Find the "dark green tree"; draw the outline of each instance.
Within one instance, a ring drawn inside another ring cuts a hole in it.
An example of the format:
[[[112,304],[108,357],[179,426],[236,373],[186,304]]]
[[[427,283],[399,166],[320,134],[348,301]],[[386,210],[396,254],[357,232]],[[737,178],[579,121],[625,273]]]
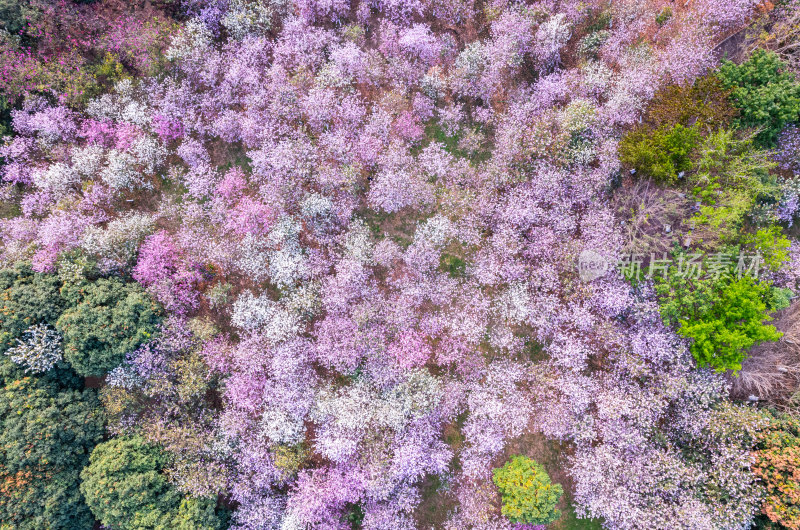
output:
[[[26,530],[53,529],[87,529],[92,527],[94,519],[79,490],[80,471],[88,462],[90,450],[103,438],[103,414],[95,391],[89,389],[67,388],[56,382],[57,376],[64,376],[64,382],[77,383],[65,371],[56,369],[44,377],[24,376],[10,361],[2,360],[3,389],[0,393],[0,496],[0,527]]]
[[[70,305],[57,320],[56,328],[64,337],[64,357],[80,375],[88,376],[93,375],[100,376],[117,366],[124,358],[125,354],[134,350],[154,335],[161,318],[161,308],[138,284],[127,284],[115,278],[72,284],[65,284],[60,292]]]
[[[12,34],[18,34],[25,29],[27,22],[36,20],[41,14],[41,10],[37,7],[38,2],[29,0],[0,0],[0,29],[7,31]]]
[[[147,444],[139,435],[112,439],[97,446],[91,455],[90,462],[81,475],[81,489],[91,510],[103,524],[121,530],[170,529],[214,529],[222,527],[223,520],[214,509],[215,502],[209,499],[182,498],[180,494],[168,481],[162,472],[167,463],[167,456],[159,447]]]
[[[757,138],[762,145],[772,145],[785,124],[797,121],[800,116],[800,85],[785,64],[775,52],[760,49],[755,51],[747,61],[739,65],[729,61],[724,61],[717,74],[724,88],[730,91],[731,102],[740,110],[739,126],[762,128]]]
[[[54,275],[41,274],[33,272],[28,264],[18,264],[14,267],[0,270],[0,354],[16,344],[16,342],[29,327],[36,324],[44,324],[53,325],[68,304],[60,295],[61,281]]]

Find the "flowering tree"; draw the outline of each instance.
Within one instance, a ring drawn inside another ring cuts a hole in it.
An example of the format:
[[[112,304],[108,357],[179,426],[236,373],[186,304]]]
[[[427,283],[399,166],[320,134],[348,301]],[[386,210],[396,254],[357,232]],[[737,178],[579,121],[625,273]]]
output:
[[[45,372],[49,370],[58,362],[62,360],[61,339],[60,335],[42,323],[31,327],[23,333],[23,340],[18,340],[18,345],[4,352],[17,364],[24,366],[26,371],[37,372]]]
[[[703,361],[719,353],[719,342],[699,340],[708,312],[726,338],[742,320],[721,305],[697,313],[692,344],[661,318],[667,306],[647,278],[633,285],[609,270],[587,281],[575,268],[583,255],[615,262],[626,252],[623,220],[609,197],[637,193],[627,184],[647,173],[701,201],[705,217],[736,213],[744,231],[761,218],[790,220],[799,202],[790,179],[778,185],[767,152],[740,153],[745,133],[735,126],[760,123],[746,111],[765,86],[790,110],[795,87],[782,69],[762,57],[691,83],[716,64],[715,48],[754,13],[755,1],[696,2],[666,11],[662,2],[504,2],[357,0],[244,1],[188,0],[166,43],[149,27],[142,38],[116,25],[104,45],[121,58],[120,70],[109,60],[97,66],[103,87],[81,101],[31,94],[10,113],[13,134],[0,148],[2,178],[0,347],[14,359],[40,370],[56,360],[56,329],[67,361],[80,375],[106,375],[101,395],[114,437],[95,452],[82,489],[102,524],[214,527],[215,507],[196,498],[223,498],[233,509],[232,529],[419,528],[422,506],[439,496],[454,505],[438,522],[443,528],[511,529],[511,519],[539,524],[551,520],[552,494],[540,516],[523,518],[500,506],[492,477],[524,434],[534,432],[571,447],[560,463],[569,476],[576,514],[602,518],[607,528],[747,528],[762,498],[749,455],[762,420],[730,402],[724,376],[698,367],[692,351]],[[784,289],[797,277],[794,251],[776,249],[771,281]],[[757,284],[764,309],[739,295],[750,321],[763,314],[773,286]],[[791,171],[792,132],[788,128],[775,155]],[[731,227],[729,245],[763,246],[769,237],[739,238]],[[121,467],[126,490],[110,491]],[[792,120],[783,107],[773,128]],[[734,347],[737,362],[751,342]],[[674,213],[687,226],[693,212]],[[509,480],[497,485],[508,496]]]

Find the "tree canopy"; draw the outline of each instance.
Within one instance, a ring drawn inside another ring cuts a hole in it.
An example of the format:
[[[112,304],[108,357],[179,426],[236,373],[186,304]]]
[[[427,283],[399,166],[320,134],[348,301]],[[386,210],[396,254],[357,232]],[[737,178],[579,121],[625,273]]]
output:
[[[91,528],[94,518],[85,503],[79,488],[80,470],[88,463],[90,450],[102,439],[104,418],[95,390],[61,386],[55,377],[23,376],[4,359],[6,377],[0,395],[0,486],[4,500],[0,504],[0,527],[36,530],[46,528],[70,530],[81,528]],[[68,379],[68,374],[62,374],[61,382]]]
[[[80,488],[92,512],[103,524],[123,530],[169,529],[167,528],[213,530],[221,528],[224,518],[215,512],[216,500],[183,498],[162,472],[168,457],[159,447],[148,444],[139,436],[126,436],[112,439],[97,446],[90,456],[90,462],[81,475],[82,480]]]

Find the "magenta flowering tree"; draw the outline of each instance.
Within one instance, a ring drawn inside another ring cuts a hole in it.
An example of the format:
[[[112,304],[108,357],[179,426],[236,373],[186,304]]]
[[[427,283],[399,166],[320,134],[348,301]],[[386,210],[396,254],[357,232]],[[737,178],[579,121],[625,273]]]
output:
[[[178,314],[184,314],[197,308],[199,301],[199,293],[196,288],[196,284],[202,279],[197,269],[184,261],[178,248],[167,233],[163,231],[159,231],[146,239],[140,248],[136,265],[133,270],[133,278],[146,287],[151,294],[163,305],[166,310]]]

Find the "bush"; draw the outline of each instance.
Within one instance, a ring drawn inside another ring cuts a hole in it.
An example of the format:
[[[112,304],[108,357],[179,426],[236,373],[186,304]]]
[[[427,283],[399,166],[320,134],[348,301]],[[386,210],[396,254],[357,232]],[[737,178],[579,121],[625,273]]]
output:
[[[18,379],[8,378],[0,394],[0,492],[4,500],[0,503],[0,527],[24,530],[92,528],[94,520],[78,488],[80,471],[86,465],[91,448],[102,439],[103,431],[102,411],[94,390],[66,389],[58,385],[53,378],[22,377]]]
[[[10,111],[12,110],[11,106],[6,98],[0,95],[0,137],[12,134],[12,121]],[[0,165],[4,164],[4,157],[0,156]]]
[[[590,33],[581,39],[578,45],[578,52],[580,56],[587,58],[596,58],[598,50],[610,36],[610,32],[606,30],[601,30]]]
[[[228,511],[215,509],[215,502],[209,499],[183,498],[178,508],[177,513],[171,520],[171,528],[175,530],[215,530],[228,527],[226,523],[229,515]]]
[[[667,6],[659,12],[659,13],[656,17],[656,23],[660,26],[664,25],[672,18],[673,14],[671,7]]]
[[[717,74],[724,88],[730,90],[731,101],[740,111],[741,115],[738,121],[740,126],[761,128],[757,138],[762,145],[773,145],[784,125],[798,120],[800,116],[800,86],[778,55],[773,52],[761,49],[755,51],[747,61],[739,65],[725,60],[720,67]]]
[[[80,488],[91,510],[101,523],[119,530],[138,530],[167,528],[212,530],[222,526],[223,520],[214,510],[215,502],[208,499],[184,499],[168,481],[162,471],[167,463],[167,456],[160,448],[146,443],[140,436],[116,438],[98,445],[90,456],[90,463],[81,474],[82,482]]]
[[[689,171],[694,167],[690,156],[698,144],[700,136],[696,126],[686,127],[680,124],[672,126],[664,126],[654,130],[645,127],[637,129],[626,135],[619,144],[619,157],[623,163],[636,169],[636,171],[652,177],[657,181],[671,183],[676,181],[680,172]]]
[[[742,233],[746,215],[753,209],[753,201],[747,192],[731,189],[725,189],[720,195],[716,195],[710,205],[705,203],[701,205],[698,212],[688,221],[696,227],[692,235],[697,244],[702,244],[704,248],[710,251],[717,249],[723,243],[734,244]],[[705,199],[703,192],[698,196]]]
[[[659,296],[662,315],[666,321],[679,326],[678,334],[694,340],[689,348],[699,366],[709,366],[718,371],[739,370],[749,348],[755,344],[766,341],[776,341],[783,335],[772,326],[763,323],[773,320],[767,313],[768,304],[774,299],[773,290],[769,284],[759,282],[748,276],[736,278],[726,273],[717,278],[689,279],[674,271],[665,278],[657,278],[656,291]]]
[[[534,460],[524,456],[515,456],[501,468],[493,470],[493,480],[502,495],[502,514],[514,523],[533,524],[548,524],[560,518],[561,512],[555,507],[563,493],[563,488],[558,484],[552,484],[548,475],[542,466]]]
[[[115,367],[123,360],[126,353],[131,352],[155,333],[161,317],[161,308],[136,284],[127,284],[118,279],[100,279],[94,282],[80,282],[76,284],[66,284],[62,290],[62,295],[71,305],[58,319],[55,326],[64,338],[64,357],[78,373],[85,376],[102,375]]]
[[[768,192],[770,185],[774,185],[769,173],[777,166],[770,158],[770,152],[759,148],[755,144],[752,136],[743,136],[733,129],[721,128],[707,135],[700,144],[696,164],[699,173],[698,179],[706,175],[717,179],[727,186],[737,186],[750,192],[751,196]]]
[[[763,224],[771,224],[773,217],[770,213],[770,202],[774,203],[780,192],[775,177],[769,172],[776,166],[769,158],[768,152],[755,146],[752,137],[737,135],[735,130],[722,128],[709,133],[702,141],[695,161],[696,173],[687,178],[694,186],[693,193],[702,205],[691,221],[698,229],[693,236],[703,242],[707,248],[714,248],[719,242],[737,244],[741,242],[742,232],[746,220]]]
[[[34,8],[35,4],[29,1],[11,0],[0,0],[0,30],[4,30],[11,34],[15,35],[26,29],[27,22],[34,21],[41,15],[41,10]]]
[[[758,229],[755,234],[746,234],[742,239],[742,243],[749,246],[761,255],[764,263],[771,271],[778,271],[781,267],[789,258],[789,250],[791,243],[784,234],[780,226],[775,225],[767,228]]]

